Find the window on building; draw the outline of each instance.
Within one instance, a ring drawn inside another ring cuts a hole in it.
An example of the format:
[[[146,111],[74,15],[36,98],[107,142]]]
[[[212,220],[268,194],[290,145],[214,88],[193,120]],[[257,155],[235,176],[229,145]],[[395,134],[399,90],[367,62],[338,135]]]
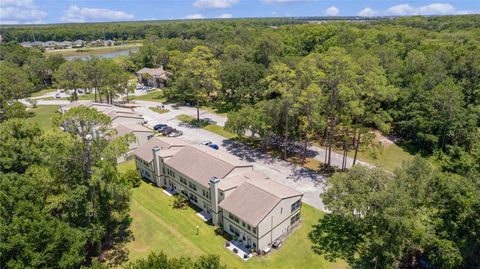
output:
[[[256,243],[254,241],[252,245],[254,249],[255,247],[256,249]]]
[[[229,218],[233,220],[238,223],[239,223],[240,219],[239,221],[239,218],[229,212]]]
[[[230,223],[229,228],[230,226],[230,230],[233,234],[234,232],[234,228]]]
[[[208,199],[209,199],[209,190],[205,189],[203,189],[202,192],[203,196]]]
[[[252,227],[252,232],[255,233],[256,233],[256,228],[254,227]]]
[[[167,175],[172,176],[170,177],[175,178],[175,173],[171,170],[167,168]]]
[[[192,183],[193,182],[188,182],[188,186],[192,189],[196,191],[197,189],[197,188],[196,184]]]
[[[281,207],[281,212],[280,212],[282,215],[283,211],[283,207]]]
[[[247,224],[247,228],[250,232],[251,228],[250,225]]]
[[[295,212],[297,210],[301,207],[301,200],[299,200],[297,201],[291,205],[291,212]]]
[[[198,200],[197,196],[192,193],[190,193],[190,199],[195,202],[198,202]]]
[[[244,221],[242,221],[242,226],[245,227],[246,227],[246,225]]]
[[[290,225],[293,225],[299,221],[300,217],[300,213],[295,214],[291,219],[291,221]]]
[[[184,177],[180,176],[180,182],[185,185],[187,185],[187,181]]]

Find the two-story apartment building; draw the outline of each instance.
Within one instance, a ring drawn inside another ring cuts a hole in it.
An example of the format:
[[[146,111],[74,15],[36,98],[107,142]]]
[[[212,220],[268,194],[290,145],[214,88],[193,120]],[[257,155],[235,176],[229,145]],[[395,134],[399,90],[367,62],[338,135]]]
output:
[[[252,247],[256,249],[261,249],[270,244],[275,240],[290,232],[293,227],[299,222],[300,218],[301,202],[302,194],[292,189],[274,181],[262,174],[257,172],[253,172],[243,175],[238,176],[244,178],[242,183],[229,194],[222,194],[226,197],[220,201],[219,208],[222,213],[224,230],[233,236],[244,242],[246,246]],[[243,179],[237,178],[237,182]]]
[[[188,198],[190,202],[211,215],[212,224],[222,226],[225,231],[241,240],[244,245],[257,250],[263,249],[277,239],[289,233],[298,222],[300,218],[301,202],[302,194],[271,179],[261,173],[253,171],[253,165],[245,162],[232,155],[220,150],[213,150],[207,147],[199,145],[188,145],[172,142],[172,138],[163,138],[155,137],[135,150],[137,168],[143,176],[156,184]]]

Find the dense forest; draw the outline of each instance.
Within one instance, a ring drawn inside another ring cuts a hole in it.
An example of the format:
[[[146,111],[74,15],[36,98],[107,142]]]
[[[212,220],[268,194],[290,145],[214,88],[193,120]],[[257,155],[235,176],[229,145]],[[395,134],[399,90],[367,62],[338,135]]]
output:
[[[91,111],[73,111],[57,122],[74,122],[68,133],[44,132],[15,118],[26,117],[25,108],[17,100],[46,87],[56,86],[74,90],[81,88],[95,89],[96,101],[112,102],[115,97],[128,91],[131,72],[143,67],[162,67],[173,74],[162,94],[171,101],[192,103],[198,108],[207,104],[229,114],[225,128],[241,137],[250,135],[264,148],[277,145],[283,159],[296,154],[305,159],[307,145],[318,141],[326,150],[325,167],[329,168],[331,151],[354,152],[375,148],[374,130],[395,138],[398,144],[418,157],[395,172],[357,167],[349,171],[335,173],[328,181],[328,190],[321,196],[330,212],[310,233],[314,252],[332,259],[342,258],[355,268],[473,268],[479,267],[480,200],[480,14],[466,16],[414,17],[355,22],[306,23],[307,19],[230,20],[60,25],[25,27],[1,27],[1,33],[7,43],[0,46],[0,111],[1,127],[0,162],[2,219],[9,220],[0,230],[0,238],[8,238],[7,244],[0,244],[1,262],[19,268],[24,266],[55,267],[52,260],[41,261],[43,257],[53,257],[67,267],[91,264],[92,260],[122,238],[123,224],[128,223],[127,211],[129,198],[127,179],[117,174],[113,159],[121,147],[109,141],[83,141],[74,121],[109,122]],[[56,56],[45,57],[40,50],[20,47],[15,41],[31,40],[33,30],[37,40],[144,39],[142,49],[119,62],[94,58],[87,61],[66,61]],[[35,220],[20,239],[8,233],[23,226],[25,220]],[[165,256],[153,256],[137,264],[141,269]],[[117,206],[91,207],[115,199]],[[303,152],[291,151],[291,145],[303,145]],[[88,170],[80,165],[85,157],[89,160]],[[48,237],[56,239],[50,242],[35,239]],[[15,206],[24,201],[32,201],[21,207]],[[61,156],[55,163],[49,156]],[[15,249],[20,241],[27,243]],[[42,183],[36,186],[31,179]]]

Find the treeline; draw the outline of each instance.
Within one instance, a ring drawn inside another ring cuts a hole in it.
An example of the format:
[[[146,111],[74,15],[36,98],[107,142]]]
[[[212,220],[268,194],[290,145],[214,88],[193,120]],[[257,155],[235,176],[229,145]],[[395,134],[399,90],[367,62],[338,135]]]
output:
[[[183,20],[177,21],[122,22],[110,23],[100,23],[41,25],[17,26],[0,26],[0,33],[5,42],[9,42],[13,41],[17,42],[38,40],[36,41],[62,41],[66,40],[71,41],[80,40],[90,41],[98,39],[127,40],[134,40],[143,39],[150,35],[166,38],[174,38],[189,39],[193,38],[202,39],[206,39],[210,35],[214,35],[220,31],[233,31],[237,28],[264,28],[270,26],[301,23],[301,20],[286,18],[271,18],[269,19],[251,19],[207,20],[187,21]]]

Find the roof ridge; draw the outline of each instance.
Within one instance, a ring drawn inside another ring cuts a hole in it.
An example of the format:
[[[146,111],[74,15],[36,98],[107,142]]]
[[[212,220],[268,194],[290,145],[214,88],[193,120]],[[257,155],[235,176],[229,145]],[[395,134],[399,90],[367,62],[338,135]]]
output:
[[[282,200],[283,198],[278,196],[271,192],[266,190],[265,189],[258,186],[259,185],[251,184],[250,181],[262,180],[266,180],[264,179],[248,179],[248,180],[242,183],[241,185],[242,185],[246,183],[264,192]]]
[[[237,166],[238,165],[233,165],[233,164],[227,161],[222,159],[215,155],[214,154],[209,154],[207,150],[203,151],[204,150],[199,148],[201,147],[196,147],[196,145],[194,146],[195,145],[190,145],[188,146],[200,152],[203,152],[211,156],[216,159],[233,166]],[[243,160],[239,159],[237,160],[241,161]],[[226,152],[224,152],[228,154],[230,153]],[[233,156],[235,155],[230,155]],[[213,151],[211,152],[213,153]],[[231,170],[233,170],[232,168]]]

